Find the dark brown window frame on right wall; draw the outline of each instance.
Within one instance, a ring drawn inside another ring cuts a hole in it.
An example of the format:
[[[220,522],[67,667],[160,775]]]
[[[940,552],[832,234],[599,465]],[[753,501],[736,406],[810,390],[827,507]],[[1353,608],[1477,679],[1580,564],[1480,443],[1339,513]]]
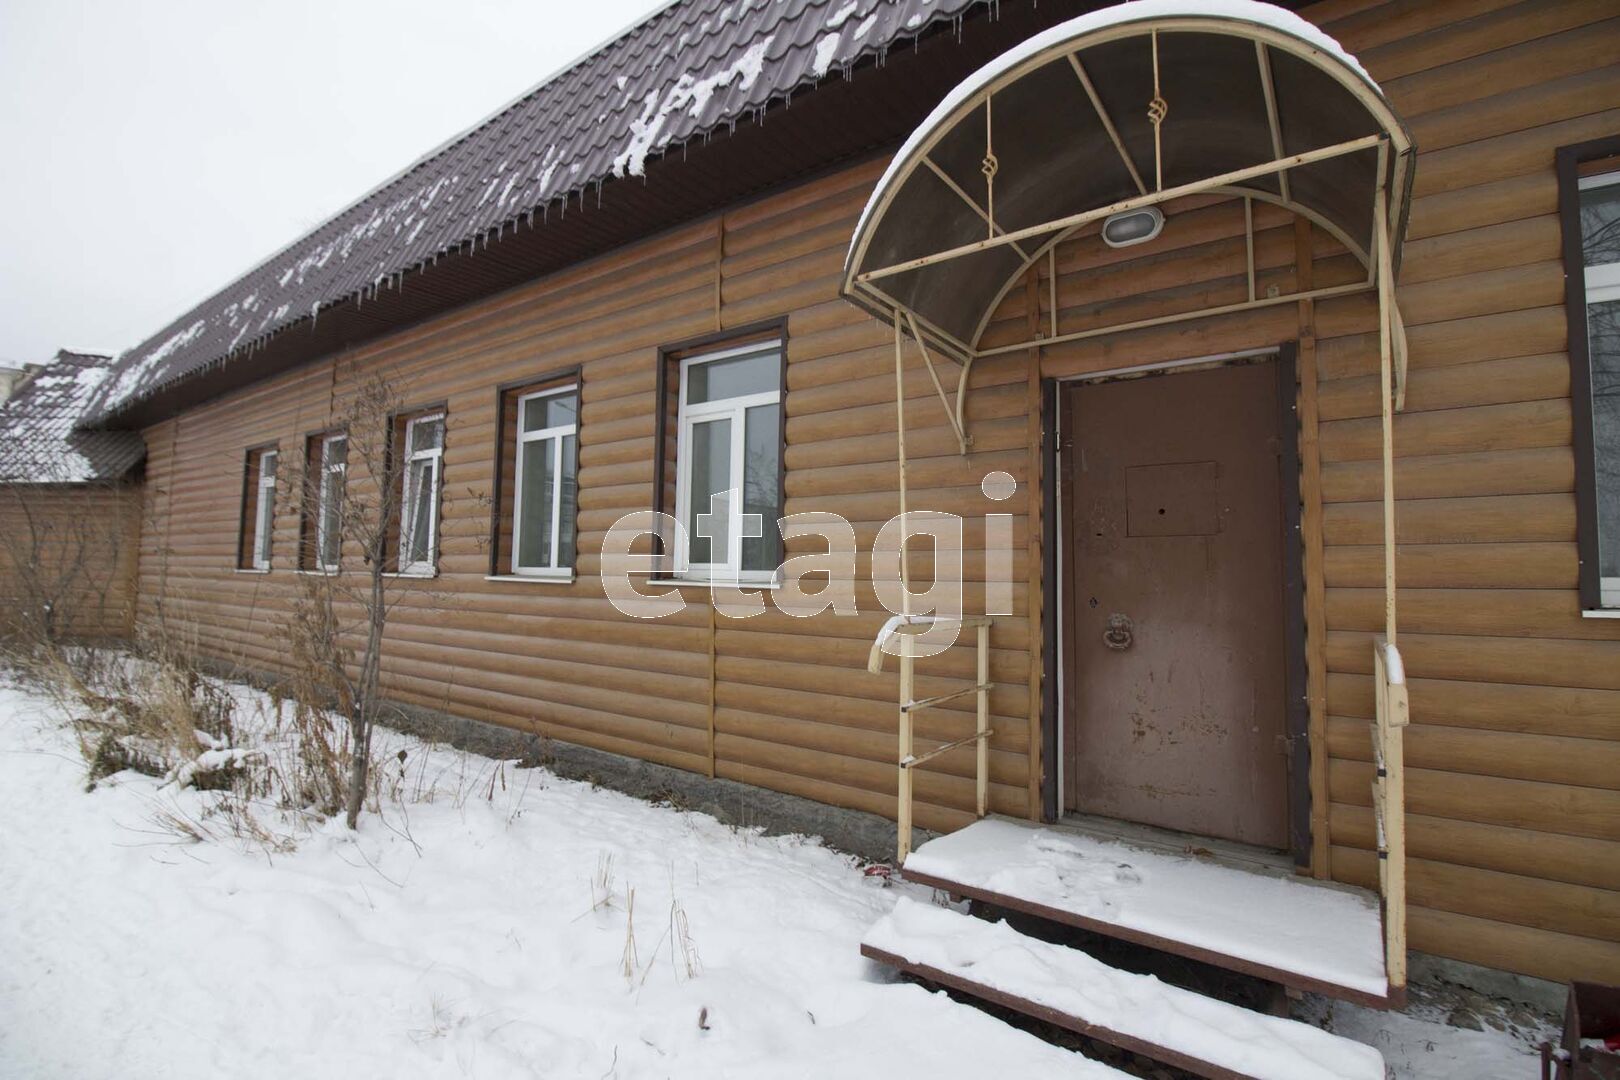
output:
[[[1599,500],[1598,446],[1595,422],[1594,365],[1588,326],[1589,299],[1581,218],[1581,182],[1584,175],[1600,175],[1620,170],[1620,135],[1557,148],[1555,157],[1565,279],[1565,298],[1571,383],[1580,605],[1584,615],[1620,617],[1620,605],[1612,585],[1606,598],[1600,557],[1602,536]],[[1610,542],[1620,547],[1620,534]]]

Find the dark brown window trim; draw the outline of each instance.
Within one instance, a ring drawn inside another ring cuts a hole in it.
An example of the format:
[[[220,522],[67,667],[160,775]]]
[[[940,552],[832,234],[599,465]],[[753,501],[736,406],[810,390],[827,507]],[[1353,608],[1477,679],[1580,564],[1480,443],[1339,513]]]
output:
[[[664,504],[668,459],[667,453],[669,398],[672,386],[678,389],[678,383],[671,383],[670,372],[682,359],[702,352],[718,351],[717,346],[743,346],[758,341],[780,341],[781,407],[779,411],[779,440],[780,446],[778,474],[779,496],[786,502],[785,482],[787,449],[786,434],[788,380],[789,318],[784,315],[741,326],[715,331],[659,346],[657,350],[654,445],[653,450],[654,471],[651,507],[657,513],[668,512]],[[655,553],[662,555],[661,541],[655,537]]]
[[[579,390],[579,415],[576,421],[576,432],[583,435],[583,364],[564,368],[554,369],[535,376],[503,382],[494,387],[494,401],[493,472],[488,537],[488,576],[502,576],[500,565],[500,516],[504,494],[505,454],[503,421],[505,398],[514,391],[526,388],[573,382]],[[577,494],[580,443],[576,441],[575,473]],[[576,507],[575,522],[575,557],[578,561],[578,515]]]
[[[1620,135],[1557,148],[1555,158],[1565,280],[1565,299],[1571,384],[1579,570],[1578,583],[1581,609],[1591,611],[1602,609],[1597,503],[1591,358],[1587,333],[1584,261],[1579,215],[1580,166],[1584,163],[1620,155]]]
[[[255,463],[256,459],[267,451],[277,452],[279,465],[279,441],[270,441],[246,447],[243,452],[242,465],[242,480],[238,540],[234,569],[249,571],[259,569],[254,567],[251,547],[253,538],[252,531],[255,515],[250,498],[257,499]]]

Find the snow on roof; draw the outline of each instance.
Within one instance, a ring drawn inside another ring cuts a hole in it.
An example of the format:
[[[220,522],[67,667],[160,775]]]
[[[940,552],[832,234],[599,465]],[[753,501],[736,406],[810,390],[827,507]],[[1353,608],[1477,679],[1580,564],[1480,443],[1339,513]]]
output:
[[[0,409],[0,483],[84,483],[122,478],[143,459],[145,451],[144,441],[136,432],[78,431],[75,426],[90,409],[113,373],[113,356],[62,349],[50,363],[31,370]]]
[[[851,65],[994,0],[677,0],[621,33],[460,136],[448,142],[152,335],[120,358],[118,373],[91,417],[102,420],[167,385],[249,351],[286,327],[313,318],[322,310],[396,284],[400,277],[525,220],[531,225],[613,178],[642,175],[648,161],[763,111],[768,105]]]

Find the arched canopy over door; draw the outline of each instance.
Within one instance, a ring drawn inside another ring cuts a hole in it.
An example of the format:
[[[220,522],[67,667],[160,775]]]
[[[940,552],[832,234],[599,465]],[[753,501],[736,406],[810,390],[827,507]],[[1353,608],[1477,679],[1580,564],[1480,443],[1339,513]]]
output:
[[[1057,241],[1114,213],[1199,192],[1226,192],[1281,204],[1328,230],[1368,268],[1363,288],[1376,288],[1380,224],[1389,238],[1389,264],[1396,267],[1411,185],[1413,147],[1407,131],[1363,68],[1320,30],[1295,15],[1252,0],[1136,0],[1071,20],[1017,46],[964,81],[911,136],[878,184],[857,227],[845,265],[845,296],[887,321],[901,320],[957,359],[972,359],[990,314],[1012,283]]]

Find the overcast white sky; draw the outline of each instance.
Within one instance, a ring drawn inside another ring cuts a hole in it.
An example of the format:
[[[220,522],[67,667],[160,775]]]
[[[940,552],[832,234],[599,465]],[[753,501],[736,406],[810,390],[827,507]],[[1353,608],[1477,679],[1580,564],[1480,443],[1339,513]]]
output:
[[[286,0],[0,0],[0,323],[0,363],[43,362],[59,347],[126,349],[455,133],[471,125],[662,2],[657,0]]]

